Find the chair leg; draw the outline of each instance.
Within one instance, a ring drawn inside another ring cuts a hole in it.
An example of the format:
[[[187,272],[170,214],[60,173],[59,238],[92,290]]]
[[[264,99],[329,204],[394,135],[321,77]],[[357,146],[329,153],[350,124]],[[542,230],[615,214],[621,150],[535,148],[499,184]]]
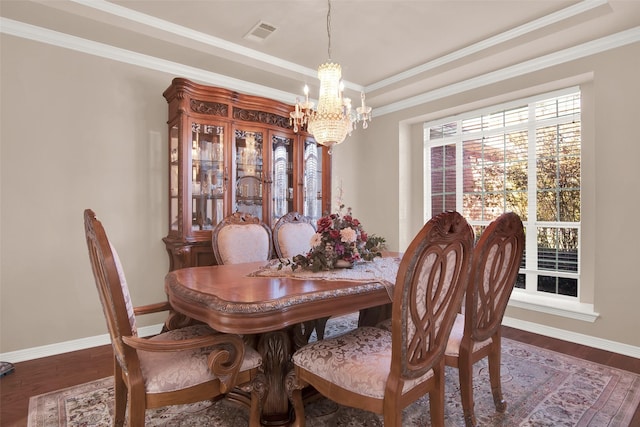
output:
[[[132,427],[144,426],[145,422],[146,402],[144,389],[140,389],[132,385],[128,395],[128,425]]]
[[[398,405],[389,411],[385,411],[383,415],[384,421],[384,427],[402,427],[402,410]],[[439,426],[432,422],[432,425],[435,427]],[[431,394],[430,397],[431,399]]]
[[[249,427],[261,427],[261,417],[262,409],[268,390],[266,377],[263,373],[259,373],[251,382],[249,387],[250,389],[251,401],[249,419]]]
[[[128,397],[128,390],[122,376],[122,370],[114,356],[114,394],[115,402],[113,423],[114,427],[122,427],[125,425],[125,421]]]
[[[465,423],[465,427],[476,427],[477,423],[474,412],[473,381],[473,365],[469,355],[461,352],[459,356],[458,365],[459,378],[462,404]]]
[[[507,404],[502,395],[501,382],[501,341],[499,335],[496,339],[495,335],[493,338],[492,348],[488,356],[488,363],[491,389],[495,406],[497,411],[503,413],[506,411]]]
[[[285,386],[288,397],[294,410],[295,420],[291,423],[290,427],[305,427],[305,420],[304,405],[302,397],[302,390],[307,384],[299,381],[294,370],[290,370],[286,376],[285,381]]]
[[[429,393],[430,411],[431,425],[435,427],[443,427],[445,419],[445,396],[444,363],[444,358],[438,367],[434,367],[434,378],[435,382],[434,389]],[[401,426],[401,417],[402,411],[399,409],[400,418],[398,426]]]

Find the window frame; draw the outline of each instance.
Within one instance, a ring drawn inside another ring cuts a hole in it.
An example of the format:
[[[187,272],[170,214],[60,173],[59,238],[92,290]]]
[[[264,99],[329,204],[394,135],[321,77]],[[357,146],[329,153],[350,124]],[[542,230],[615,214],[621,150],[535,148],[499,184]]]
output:
[[[531,230],[526,243],[526,251],[529,255],[526,266],[519,271],[527,276],[525,289],[514,289],[510,305],[564,315],[569,311],[569,317],[592,321],[597,317],[592,305],[582,303],[581,259],[583,255],[581,222],[555,222],[530,220],[535,217],[535,204],[528,203],[528,219],[523,222],[526,230]],[[424,169],[423,180],[424,187],[423,208],[424,222],[432,216],[431,177],[431,151],[433,147],[455,144],[456,160],[456,208],[462,212],[463,186],[462,178],[463,146],[462,141],[469,138],[468,134],[463,134],[460,124],[465,120],[527,105],[529,113],[526,124],[513,127],[506,126],[499,131],[505,133],[514,129],[524,129],[528,136],[528,159],[536,157],[536,127],[545,127],[552,123],[565,123],[570,120],[566,117],[534,121],[530,118],[535,116],[535,103],[543,100],[567,95],[578,92],[583,100],[583,90],[578,85],[496,104],[423,123],[423,165]],[[577,293],[576,297],[537,291],[537,276],[548,272],[537,267],[537,244],[536,237],[539,227],[568,227],[577,228],[578,244],[577,273],[571,273],[552,269],[552,276],[576,278],[577,282]],[[459,124],[454,135],[431,141],[429,131],[431,127],[441,126],[455,121]],[[531,200],[536,200],[536,161],[528,160],[528,178],[527,197]],[[487,226],[491,221],[469,221],[474,228]],[[582,153],[584,146],[584,136],[581,132],[580,150],[581,168],[582,173]],[[578,118],[581,122],[582,129],[584,121],[584,110],[581,104]],[[581,195],[581,211],[583,186],[581,173],[580,189]]]

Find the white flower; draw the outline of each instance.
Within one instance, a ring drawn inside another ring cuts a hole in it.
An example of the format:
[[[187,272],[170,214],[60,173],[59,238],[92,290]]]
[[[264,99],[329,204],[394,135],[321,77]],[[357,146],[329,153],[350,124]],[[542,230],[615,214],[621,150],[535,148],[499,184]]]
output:
[[[356,231],[349,227],[341,230],[340,231],[341,241],[345,243],[351,243],[355,242],[357,238],[357,234]]]
[[[312,248],[314,248],[318,246],[322,243],[322,236],[320,233],[316,233],[311,237],[310,242],[310,244]]]

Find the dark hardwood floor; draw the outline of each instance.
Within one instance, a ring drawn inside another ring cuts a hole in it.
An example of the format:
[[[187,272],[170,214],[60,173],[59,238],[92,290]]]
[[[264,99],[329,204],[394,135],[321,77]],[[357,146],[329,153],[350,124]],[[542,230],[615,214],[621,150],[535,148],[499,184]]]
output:
[[[0,379],[0,425],[8,427],[25,427],[27,423],[29,398],[32,396],[75,385],[112,375],[113,371],[111,346],[103,346],[19,363],[15,364],[15,372]],[[538,335],[512,328],[504,327],[502,336],[595,362],[640,374],[640,360],[638,359]],[[631,426],[636,427],[640,426],[640,406],[636,410]]]

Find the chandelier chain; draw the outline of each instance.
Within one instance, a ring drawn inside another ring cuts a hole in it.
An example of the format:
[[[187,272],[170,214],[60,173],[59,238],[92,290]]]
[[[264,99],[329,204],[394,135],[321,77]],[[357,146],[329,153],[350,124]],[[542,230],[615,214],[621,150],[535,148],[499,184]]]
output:
[[[330,63],[331,61],[331,4],[330,0],[328,0],[327,24],[328,44],[328,57]]]

